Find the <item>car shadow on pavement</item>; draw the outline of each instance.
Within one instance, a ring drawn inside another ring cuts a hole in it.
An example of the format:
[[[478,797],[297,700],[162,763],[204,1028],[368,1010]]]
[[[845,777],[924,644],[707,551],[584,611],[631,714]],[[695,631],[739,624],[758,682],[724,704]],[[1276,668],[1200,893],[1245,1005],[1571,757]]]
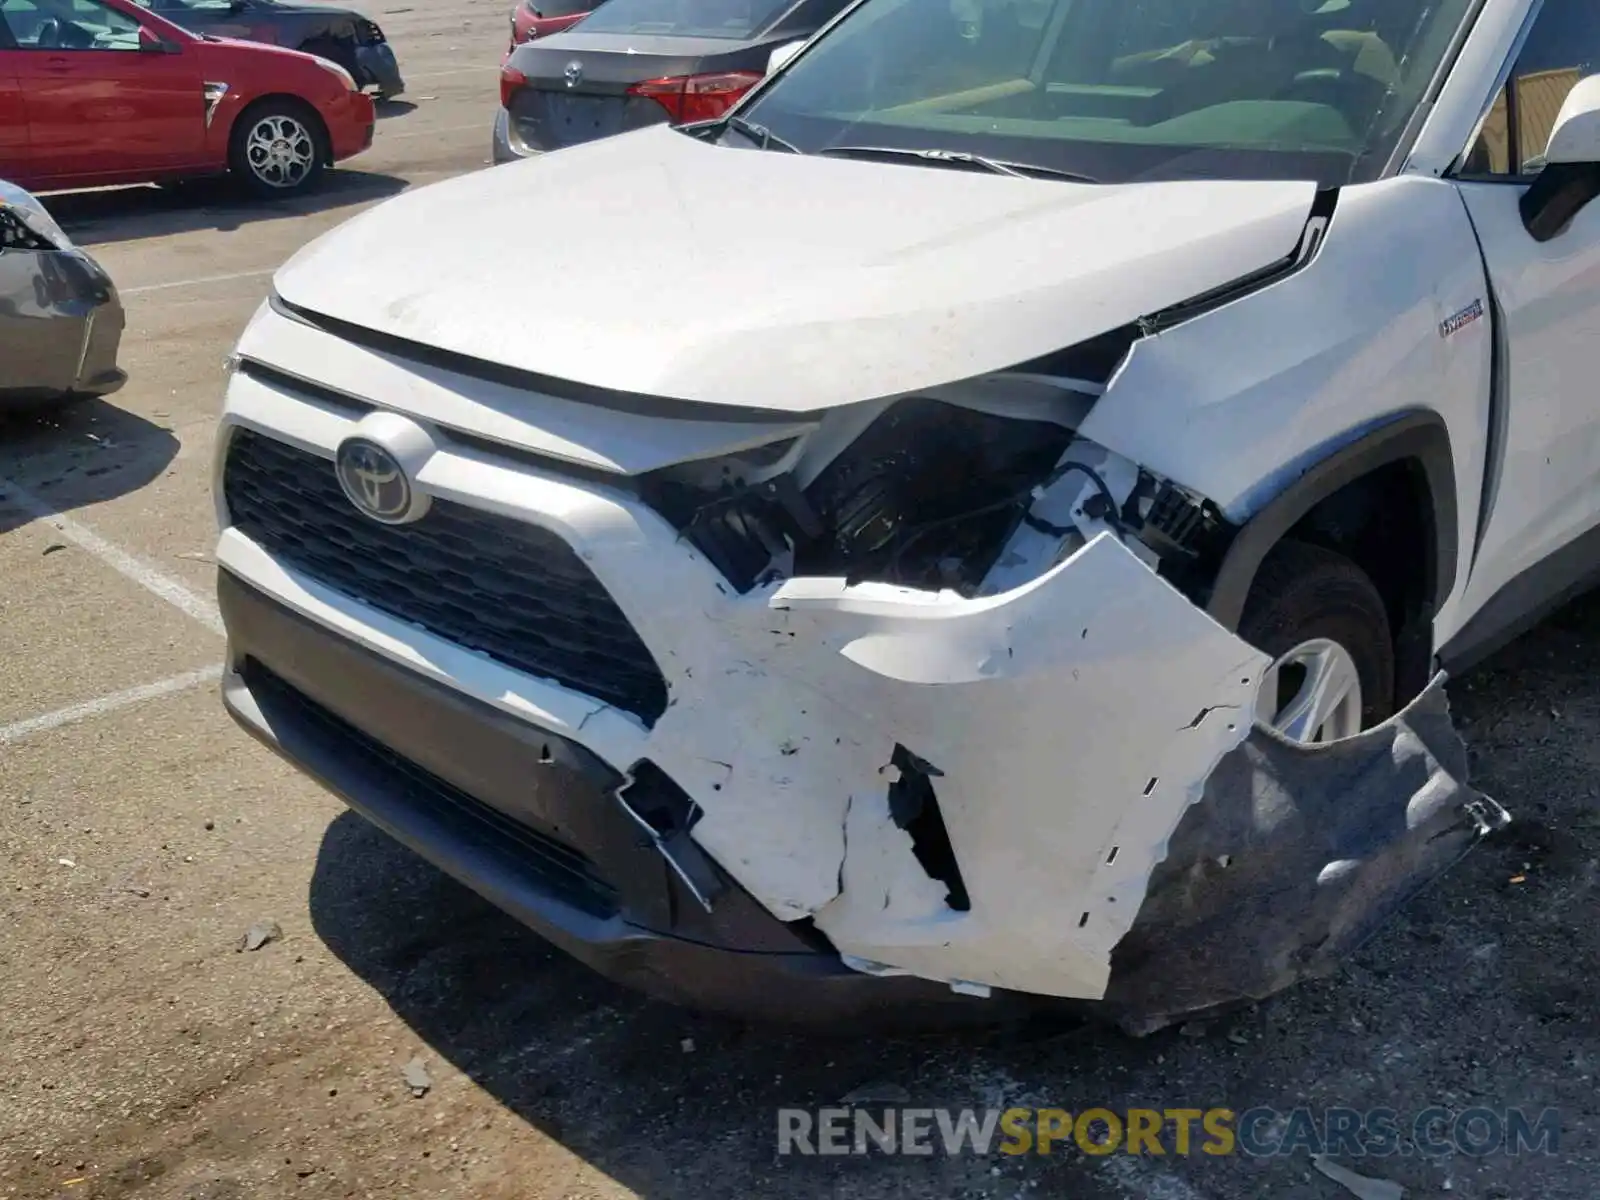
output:
[[[341,168],[326,173],[317,188],[300,197],[274,202],[252,198],[228,178],[201,179],[174,186],[139,185],[121,188],[48,194],[46,201],[53,216],[76,243],[87,248],[105,242],[138,240],[201,230],[232,232],[252,222],[306,215],[383,199],[401,192],[407,181],[390,175]]]
[[[1011,1038],[1048,1036],[1037,1026],[872,1039],[867,1054],[849,1029],[838,1042],[817,1032],[754,1026],[674,1008],[613,985],[559,951],[350,811],[332,821],[321,844],[310,888],[310,914],[316,934],[331,951],[378,993],[426,1045],[523,1120],[640,1196],[687,1200],[779,1195],[745,1171],[751,1160],[772,1171],[778,1107],[832,1105],[853,1088],[886,1079],[911,1088],[933,1058],[969,1061]],[[822,1171],[788,1159],[798,1170],[799,1194],[815,1195],[843,1160],[821,1160]],[[925,1098],[927,1103],[971,1103],[952,1093]],[[939,1169],[965,1173],[975,1163],[954,1160]],[[853,1163],[854,1170],[883,1168],[879,1160]]]
[[[379,120],[383,120],[403,116],[415,111],[419,105],[409,101],[394,99],[378,101],[375,105],[376,114]]]
[[[91,400],[34,412],[0,412],[0,536],[36,519],[39,504],[59,514],[131,493],[159,477],[176,456],[180,443],[170,430],[103,400]]]

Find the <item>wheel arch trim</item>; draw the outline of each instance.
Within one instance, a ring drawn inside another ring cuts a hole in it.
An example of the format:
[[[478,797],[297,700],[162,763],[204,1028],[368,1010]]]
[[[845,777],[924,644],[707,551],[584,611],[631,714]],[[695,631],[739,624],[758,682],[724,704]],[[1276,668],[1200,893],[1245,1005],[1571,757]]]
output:
[[[287,91],[272,91],[250,96],[242,101],[233,114],[226,131],[229,146],[242,121],[263,105],[273,102],[288,102],[298,107],[307,115],[313,119],[312,132],[318,139],[319,160],[323,166],[334,166],[332,135],[326,118],[315,103],[296,93]]]
[[[1412,459],[1421,464],[1430,503],[1423,517],[1433,554],[1425,563],[1428,574],[1425,590],[1426,615],[1434,614],[1455,583],[1459,557],[1458,512],[1454,465],[1448,431],[1442,417],[1425,409],[1402,414],[1345,445],[1307,468],[1242,525],[1223,557],[1206,606],[1207,613],[1228,629],[1237,629],[1247,597],[1265,556],[1318,504],[1346,486],[1386,466]]]

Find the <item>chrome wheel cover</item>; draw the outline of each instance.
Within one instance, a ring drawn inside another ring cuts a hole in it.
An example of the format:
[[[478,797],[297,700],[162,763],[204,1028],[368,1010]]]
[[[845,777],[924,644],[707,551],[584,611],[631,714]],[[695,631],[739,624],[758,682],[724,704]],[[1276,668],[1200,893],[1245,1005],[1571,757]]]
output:
[[[263,183],[271,187],[283,189],[293,188],[303,182],[311,172],[316,160],[315,140],[304,123],[292,116],[272,115],[260,119],[248,131],[245,146],[245,157],[252,174]]]

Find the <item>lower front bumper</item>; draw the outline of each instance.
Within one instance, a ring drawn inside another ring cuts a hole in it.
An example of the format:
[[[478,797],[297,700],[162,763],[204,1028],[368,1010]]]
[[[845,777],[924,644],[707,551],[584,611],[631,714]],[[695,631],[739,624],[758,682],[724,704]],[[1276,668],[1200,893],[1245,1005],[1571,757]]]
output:
[[[364,87],[372,86],[384,98],[392,98],[404,93],[405,86],[392,48],[386,43],[358,46],[355,53],[357,83]]]
[[[331,158],[335,162],[347,159],[363,152],[372,146],[376,122],[376,112],[372,98],[361,92],[349,92],[325,109],[323,113],[329,133]]]
[[[981,1005],[985,1017],[1005,1008],[958,995],[937,984],[910,978],[877,978],[849,970],[819,935],[773,918],[712,864],[720,890],[708,914],[614,798],[622,779],[581,747],[462,697],[384,661],[288,611],[225,571],[219,575],[219,600],[230,636],[229,669],[222,688],[226,708],[248,732],[329,788],[368,820],[577,959],[617,982],[676,1004],[778,1021],[842,1021],[889,1009],[898,1022],[919,1009],[946,1014]]]

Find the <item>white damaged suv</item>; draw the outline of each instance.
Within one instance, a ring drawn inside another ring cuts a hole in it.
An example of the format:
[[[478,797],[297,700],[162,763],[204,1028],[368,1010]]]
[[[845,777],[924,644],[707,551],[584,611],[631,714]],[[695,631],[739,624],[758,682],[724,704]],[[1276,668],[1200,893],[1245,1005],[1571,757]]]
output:
[[[838,1017],[867,1008],[1089,1001],[1133,1031],[1270,992],[1330,966],[1507,814],[1469,786],[1441,683],[1593,580],[1600,529],[1600,7],[1568,0],[858,0],[720,121],[626,134],[409,192],[319,238],[288,263],[236,349],[217,458],[220,596],[231,640],[225,702],[243,725],[403,842],[604,973],[676,1001],[763,1016]],[[553,235],[509,246],[486,231],[531,226]]]

